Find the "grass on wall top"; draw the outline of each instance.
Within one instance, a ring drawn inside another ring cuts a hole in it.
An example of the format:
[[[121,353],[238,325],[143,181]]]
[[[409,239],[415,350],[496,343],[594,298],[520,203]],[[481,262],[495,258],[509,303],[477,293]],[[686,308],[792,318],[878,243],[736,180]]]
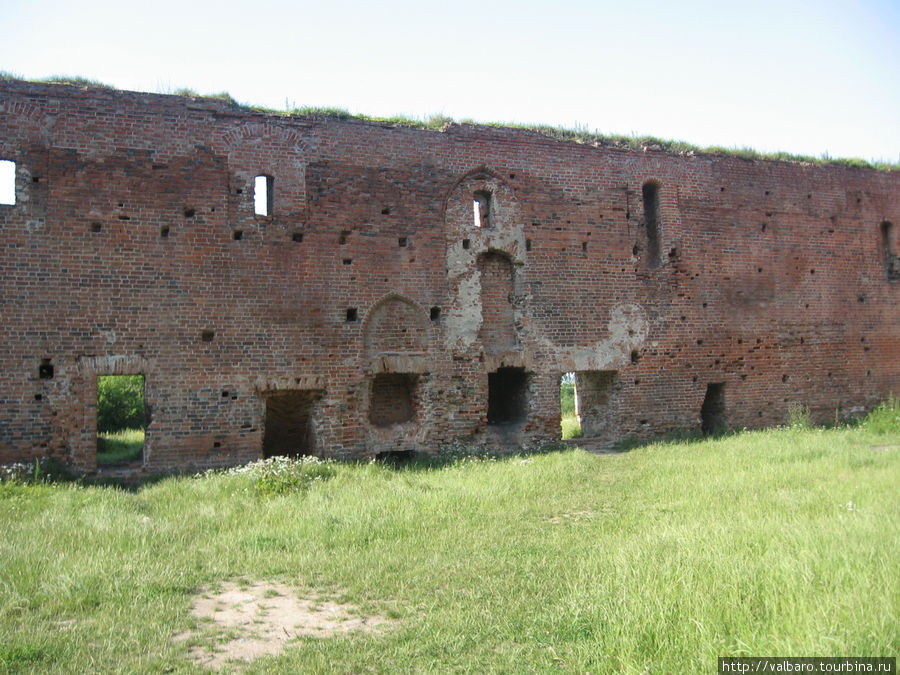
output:
[[[887,171],[900,170],[900,164],[889,162],[872,162],[859,158],[833,158],[827,155],[817,157],[781,152],[761,152],[748,147],[736,148],[717,146],[699,146],[682,141],[663,139],[647,135],[604,134],[586,127],[571,129],[559,126],[503,123],[499,122],[480,123],[470,119],[456,120],[440,113],[420,119],[403,116],[380,117],[349,113],[346,109],[331,107],[290,107],[286,111],[239,103],[227,92],[202,95],[187,87],[168,92],[172,95],[217,100],[244,109],[277,115],[307,118],[352,119],[423,129],[442,130],[452,124],[465,124],[532,131],[554,139],[582,144],[638,151],[660,151],[683,155],[702,154],[734,157],[751,160],[778,161],[822,166],[831,165]],[[83,88],[99,88],[112,90],[116,88],[98,81],[82,77],[57,75],[36,82],[67,85]],[[19,80],[23,79],[11,73],[0,71],[0,80]]]

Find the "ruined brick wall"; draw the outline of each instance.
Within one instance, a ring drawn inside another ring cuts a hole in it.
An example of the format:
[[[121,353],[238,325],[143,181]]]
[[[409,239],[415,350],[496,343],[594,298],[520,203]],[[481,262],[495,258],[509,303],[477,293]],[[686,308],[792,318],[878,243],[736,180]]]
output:
[[[528,448],[558,439],[560,374],[575,371],[585,432],[603,441],[723,425],[752,428],[783,423],[791,404],[808,405],[817,421],[858,414],[900,387],[900,265],[900,173],[711,156],[637,152],[560,142],[529,131],[454,125],[438,132],[351,120],[272,116],[211,100],[4,81],[0,83],[0,160],[15,162],[15,204],[0,204],[0,462],[50,454],[89,472],[96,467],[97,376],[142,373],[149,416],[143,460],[145,471],[222,466],[289,451],[344,457],[408,450],[436,451],[449,442]],[[268,214],[255,213],[256,176],[270,187]]]

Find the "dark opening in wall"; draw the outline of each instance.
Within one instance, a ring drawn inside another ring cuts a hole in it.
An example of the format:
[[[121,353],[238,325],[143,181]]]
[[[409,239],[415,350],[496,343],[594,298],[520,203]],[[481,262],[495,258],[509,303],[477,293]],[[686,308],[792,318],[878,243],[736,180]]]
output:
[[[491,226],[491,193],[487,191],[476,191],[473,196],[473,207],[474,223],[475,227],[483,228],[487,228]]]
[[[52,379],[54,375],[54,367],[51,363],[51,361],[48,357],[41,360],[38,370],[39,379]]]
[[[703,403],[701,409],[701,429],[704,434],[714,434],[725,430],[726,426],[725,411],[725,387],[724,383],[708,383]]]
[[[385,451],[379,452],[375,455],[376,461],[382,462],[390,466],[399,467],[411,464],[416,459],[417,453],[413,450],[395,450],[391,451]]]
[[[299,232],[294,232],[292,235],[292,241],[299,243],[303,242],[303,233]]]
[[[527,416],[529,394],[528,389],[529,377],[524,368],[512,367],[501,367],[496,371],[488,374],[488,405],[487,420],[489,425],[510,424],[515,424],[524,422]]]
[[[196,211],[194,207],[185,206],[187,207],[184,207],[183,212],[184,217],[188,218],[192,218],[196,215]]]
[[[321,398],[322,390],[285,390],[271,393],[265,396],[266,406],[262,453],[264,458],[279,456],[295,457],[314,454],[316,448],[313,418],[317,401]]]
[[[243,231],[241,230],[233,230],[232,235],[233,240],[238,241],[243,239]]]
[[[372,382],[370,393],[369,421],[380,428],[412,421],[416,417],[417,407],[417,390],[418,378],[416,374],[396,373],[383,373],[375,376]]]
[[[894,247],[894,241],[893,224],[888,221],[883,221],[880,227],[881,231],[883,256],[886,276],[889,282],[893,282],[900,281],[900,260]]]
[[[582,433],[580,422],[578,415],[577,397],[575,376],[574,372],[563,373],[560,379],[560,401],[561,419],[560,421],[563,440],[581,437]]]
[[[613,440],[619,433],[618,423],[619,403],[619,387],[617,371],[580,371],[575,373],[576,411],[583,437],[606,439]]]
[[[160,237],[164,239],[168,238],[168,237],[170,233],[170,227],[166,225],[164,225],[160,227]]]
[[[659,191],[660,185],[657,181],[651,180],[644,183],[642,188],[645,223],[647,235],[647,247],[648,265],[653,268],[660,266],[660,255],[661,245]]]
[[[408,238],[406,237],[399,237],[398,240],[398,246],[401,247],[407,247],[408,245]]]
[[[434,306],[430,308],[430,321],[439,321],[441,314],[441,308],[438,306]]]
[[[254,210],[256,215],[265,216],[269,216],[273,214],[274,194],[274,177],[263,174],[254,177]]]
[[[97,464],[103,465],[129,463],[143,460],[145,435],[148,419],[144,396],[145,379],[143,374],[97,376]]]
[[[346,312],[345,317],[346,322],[354,322],[358,320],[358,312],[357,308],[347,308]]]
[[[209,342],[213,341],[215,334],[214,330],[209,329],[201,330],[201,338],[203,342]]]
[[[5,205],[15,205],[16,198],[15,181],[16,167],[15,162],[8,160],[0,160],[0,204]]]

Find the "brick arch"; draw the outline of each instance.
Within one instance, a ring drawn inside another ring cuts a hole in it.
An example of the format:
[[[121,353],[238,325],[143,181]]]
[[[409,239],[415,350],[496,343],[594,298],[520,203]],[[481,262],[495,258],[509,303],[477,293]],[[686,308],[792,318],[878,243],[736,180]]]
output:
[[[310,148],[308,142],[304,139],[294,130],[269,123],[257,122],[247,122],[224,133],[223,140],[229,150],[238,149],[243,142],[267,138],[276,140],[286,146],[294,148],[303,155],[309,154]]]
[[[367,356],[388,352],[411,352],[418,353],[427,351],[428,341],[428,313],[416,303],[409,299],[396,294],[392,294],[380,300],[368,313],[363,330],[365,351]]]
[[[516,207],[514,190],[504,182],[499,173],[483,165],[472,169],[458,177],[446,194],[443,204],[443,216],[445,223],[452,223],[467,224],[472,219],[466,217],[471,208],[472,195],[477,192],[484,191],[502,195],[502,202],[509,206]]]

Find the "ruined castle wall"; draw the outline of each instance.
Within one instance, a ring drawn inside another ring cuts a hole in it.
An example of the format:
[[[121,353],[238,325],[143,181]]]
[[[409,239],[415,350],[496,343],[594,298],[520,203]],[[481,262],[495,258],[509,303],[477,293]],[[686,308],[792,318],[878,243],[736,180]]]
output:
[[[96,467],[96,377],[105,374],[143,373],[150,416],[143,460],[147,471],[235,464],[296,446],[298,451],[342,458],[405,450],[433,451],[450,442],[533,447],[559,438],[559,375],[577,372],[585,433],[604,441],[719,425],[751,428],[783,423],[791,404],[808,405],[817,421],[858,414],[900,387],[900,320],[896,258],[900,247],[900,174],[861,169],[601,148],[559,141],[528,131],[453,125],[440,132],[358,121],[269,115],[210,100],[5,81],[0,83],[0,159],[15,161],[15,205],[0,205],[0,462],[52,453],[87,471]],[[255,176],[269,176],[271,213],[255,214]]]

